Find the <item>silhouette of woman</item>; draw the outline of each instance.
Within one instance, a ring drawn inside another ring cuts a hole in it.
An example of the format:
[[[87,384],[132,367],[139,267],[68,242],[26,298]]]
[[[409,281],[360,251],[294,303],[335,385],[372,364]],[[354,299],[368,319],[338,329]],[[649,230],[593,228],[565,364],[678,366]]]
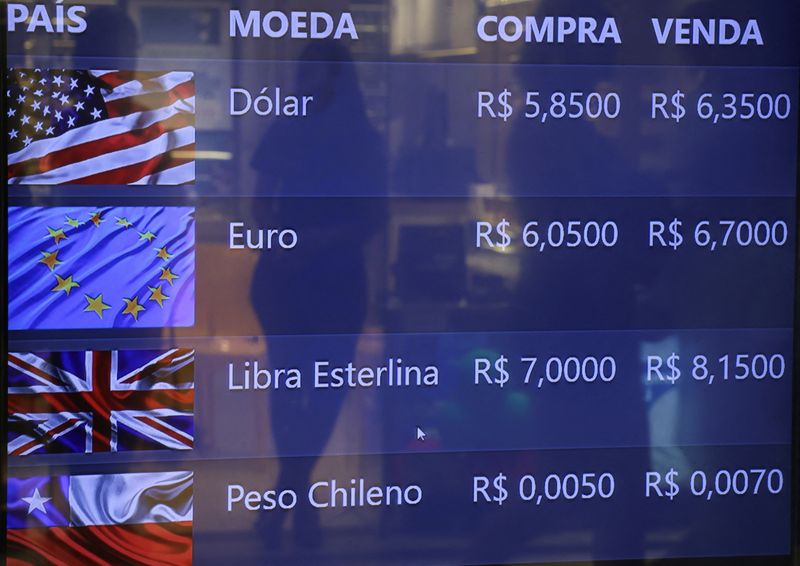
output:
[[[312,367],[315,351],[312,341],[270,339],[269,335],[346,333],[335,355],[344,364],[353,359],[357,339],[367,313],[368,291],[364,245],[384,223],[384,198],[356,198],[347,195],[368,194],[380,197],[385,191],[385,161],[380,137],[369,122],[349,50],[333,41],[308,44],[297,65],[296,92],[315,96],[308,117],[274,121],[253,153],[252,165],[259,173],[258,193],[276,198],[258,198],[255,207],[259,222],[296,230],[300,241],[295,249],[263,252],[255,270],[251,292],[252,302],[267,339],[272,367]],[[278,489],[292,486],[301,492],[308,487],[310,475],[330,436],[345,397],[344,389],[315,391],[311,376],[305,376],[301,390],[275,390],[270,398],[270,415],[280,466]],[[294,536],[305,547],[317,545],[321,536],[317,514],[307,505],[298,505],[294,521]],[[279,523],[268,526],[270,539],[278,538],[282,520],[275,519]],[[302,198],[303,194],[319,191],[323,187],[331,197]]]

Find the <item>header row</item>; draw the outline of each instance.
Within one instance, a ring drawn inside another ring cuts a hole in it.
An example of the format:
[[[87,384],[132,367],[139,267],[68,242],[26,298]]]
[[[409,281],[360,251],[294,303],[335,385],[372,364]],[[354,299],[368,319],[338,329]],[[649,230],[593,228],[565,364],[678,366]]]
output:
[[[233,2],[213,4],[187,1],[162,7],[134,0],[119,6],[91,6],[59,0],[54,3],[7,3],[7,26],[10,54],[77,55],[100,58],[120,55],[118,45],[131,32],[136,35],[136,45],[165,57],[211,57],[206,50],[216,44],[223,48],[213,58],[294,59],[305,42],[342,42],[361,60],[400,60],[600,64],[800,65],[799,34],[794,33],[800,10],[796,2],[775,0],[757,3],[734,0],[711,2],[661,2],[656,5],[629,0],[607,0],[590,3],[558,0],[507,2],[491,0],[469,3],[422,3],[415,1],[379,0],[368,3],[323,1],[292,3],[292,9],[276,9],[275,2]],[[84,44],[80,53],[62,52],[69,43]]]

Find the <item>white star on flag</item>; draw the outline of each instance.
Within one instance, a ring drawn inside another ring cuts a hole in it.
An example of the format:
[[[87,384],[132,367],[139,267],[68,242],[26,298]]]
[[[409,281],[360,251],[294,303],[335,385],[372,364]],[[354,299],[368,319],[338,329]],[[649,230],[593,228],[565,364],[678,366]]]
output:
[[[30,514],[35,510],[40,510],[41,512],[46,514],[45,504],[52,499],[50,498],[41,496],[38,489],[37,487],[31,497],[26,497],[20,498],[29,505],[28,514]]]

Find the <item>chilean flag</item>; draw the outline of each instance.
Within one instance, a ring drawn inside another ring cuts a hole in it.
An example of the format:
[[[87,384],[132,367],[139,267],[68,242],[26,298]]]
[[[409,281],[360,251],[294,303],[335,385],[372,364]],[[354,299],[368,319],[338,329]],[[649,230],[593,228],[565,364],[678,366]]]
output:
[[[188,471],[168,472],[59,476],[37,476],[22,478],[8,478],[7,497],[7,560],[10,565],[37,564],[109,564],[190,565],[192,558],[193,473]]]

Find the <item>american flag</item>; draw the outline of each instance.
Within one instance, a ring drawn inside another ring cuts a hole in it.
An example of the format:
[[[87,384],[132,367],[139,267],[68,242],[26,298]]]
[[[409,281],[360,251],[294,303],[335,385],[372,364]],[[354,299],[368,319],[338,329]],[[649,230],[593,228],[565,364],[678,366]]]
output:
[[[195,88],[192,72],[147,72],[112,70],[13,69],[7,70],[5,98],[8,157],[7,179],[10,184],[142,184],[175,185],[195,182],[194,146],[195,142]]]
[[[14,456],[48,453],[82,453],[139,450],[187,450],[193,447],[194,350],[173,349],[166,351],[135,350],[28,353],[8,353],[8,454]]]

